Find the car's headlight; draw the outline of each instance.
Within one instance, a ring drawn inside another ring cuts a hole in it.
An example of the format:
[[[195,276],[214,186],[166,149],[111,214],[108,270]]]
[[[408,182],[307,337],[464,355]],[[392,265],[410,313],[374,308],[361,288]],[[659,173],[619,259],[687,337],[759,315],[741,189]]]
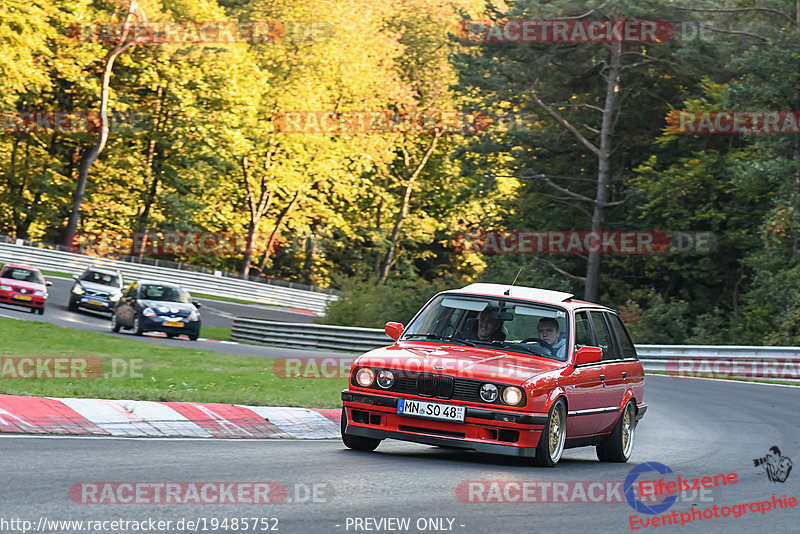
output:
[[[9,291],[13,290],[12,289],[12,287],[7,285],[0,285],[0,290]]]
[[[199,315],[197,311],[191,311],[188,317],[189,320],[191,321],[195,321],[199,320]]]
[[[153,317],[157,315],[155,311],[151,308],[145,308],[142,313],[145,316],[149,317]]]
[[[486,383],[481,386],[480,393],[481,398],[486,402],[494,402],[498,397],[498,389],[495,385],[490,383]]]
[[[41,290],[37,290],[39,291],[35,291],[34,294],[36,296],[44,296],[45,294],[45,292]]]
[[[509,386],[504,389],[502,394],[503,400],[506,404],[512,405],[516,405],[520,403],[523,398],[523,393],[521,389],[517,387],[513,386]]]
[[[388,389],[391,388],[395,381],[394,375],[391,371],[387,370],[380,370],[377,375],[377,382],[380,387],[384,389]]]
[[[364,367],[360,369],[357,373],[356,378],[357,383],[363,387],[367,387],[371,386],[374,381],[375,377],[375,373],[369,368]]]
[[[81,295],[85,293],[85,292],[82,286],[77,285],[73,287],[72,292],[78,295]]]

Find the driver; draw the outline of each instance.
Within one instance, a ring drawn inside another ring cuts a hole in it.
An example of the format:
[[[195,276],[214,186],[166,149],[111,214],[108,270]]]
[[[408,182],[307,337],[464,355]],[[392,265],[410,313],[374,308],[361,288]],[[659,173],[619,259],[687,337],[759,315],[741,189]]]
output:
[[[545,317],[540,320],[538,324],[537,330],[539,338],[552,346],[552,351],[555,356],[562,359],[565,358],[566,352],[566,339],[562,339],[558,323],[556,319],[549,317]]]
[[[458,339],[469,339],[490,342],[495,340],[500,341],[505,341],[505,335],[502,330],[502,322],[490,308],[486,308],[480,314],[476,325],[469,329],[462,332],[457,333],[454,337]]]

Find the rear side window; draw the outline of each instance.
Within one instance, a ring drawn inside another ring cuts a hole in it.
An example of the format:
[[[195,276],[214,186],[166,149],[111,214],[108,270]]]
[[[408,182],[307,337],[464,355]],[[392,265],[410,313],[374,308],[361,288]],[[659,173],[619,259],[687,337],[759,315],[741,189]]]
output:
[[[603,353],[602,360],[610,360],[617,359],[615,348],[612,343],[612,339],[606,323],[601,312],[591,312],[590,314],[591,322],[597,345],[603,349]]]
[[[589,321],[586,312],[580,312],[575,315],[576,335],[576,345],[581,346],[593,346],[593,342],[589,325]]]
[[[617,342],[622,358],[627,359],[637,359],[635,348],[619,316],[612,314],[607,314],[608,321],[616,338]]]

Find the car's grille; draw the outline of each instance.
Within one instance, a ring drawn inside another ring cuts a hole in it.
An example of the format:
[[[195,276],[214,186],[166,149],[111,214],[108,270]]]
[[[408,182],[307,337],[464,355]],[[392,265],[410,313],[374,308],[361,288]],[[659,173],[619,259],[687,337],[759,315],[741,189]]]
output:
[[[422,396],[434,396],[440,398],[448,399],[453,396],[454,384],[454,378],[450,376],[427,374],[421,374],[417,379],[417,393]]]
[[[469,379],[455,378],[451,376],[412,372],[397,370],[392,370],[395,376],[395,382],[388,391],[398,393],[433,397],[487,404],[480,397],[479,393],[481,385],[485,382]],[[375,383],[372,388],[383,390]],[[499,400],[492,404],[502,404]]]
[[[87,296],[92,296],[101,297],[105,298],[108,297],[108,293],[104,291],[98,290],[86,289],[85,292]]]

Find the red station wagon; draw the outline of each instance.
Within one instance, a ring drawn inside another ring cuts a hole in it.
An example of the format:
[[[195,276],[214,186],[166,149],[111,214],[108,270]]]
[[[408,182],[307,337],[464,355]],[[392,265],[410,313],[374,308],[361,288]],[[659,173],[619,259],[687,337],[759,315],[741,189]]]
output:
[[[342,392],[342,439],[348,448],[371,452],[385,438],[532,458],[536,465],[555,466],[565,448],[594,445],[601,461],[626,462],[632,453],[636,423],[644,416],[647,406],[643,401],[645,376],[632,342],[617,313],[603,306],[574,299],[570,293],[495,284],[473,284],[461,289],[442,292],[433,297],[404,329],[401,323],[387,323],[385,332],[396,341],[394,345],[368,352],[355,360],[350,371],[349,387]]]

